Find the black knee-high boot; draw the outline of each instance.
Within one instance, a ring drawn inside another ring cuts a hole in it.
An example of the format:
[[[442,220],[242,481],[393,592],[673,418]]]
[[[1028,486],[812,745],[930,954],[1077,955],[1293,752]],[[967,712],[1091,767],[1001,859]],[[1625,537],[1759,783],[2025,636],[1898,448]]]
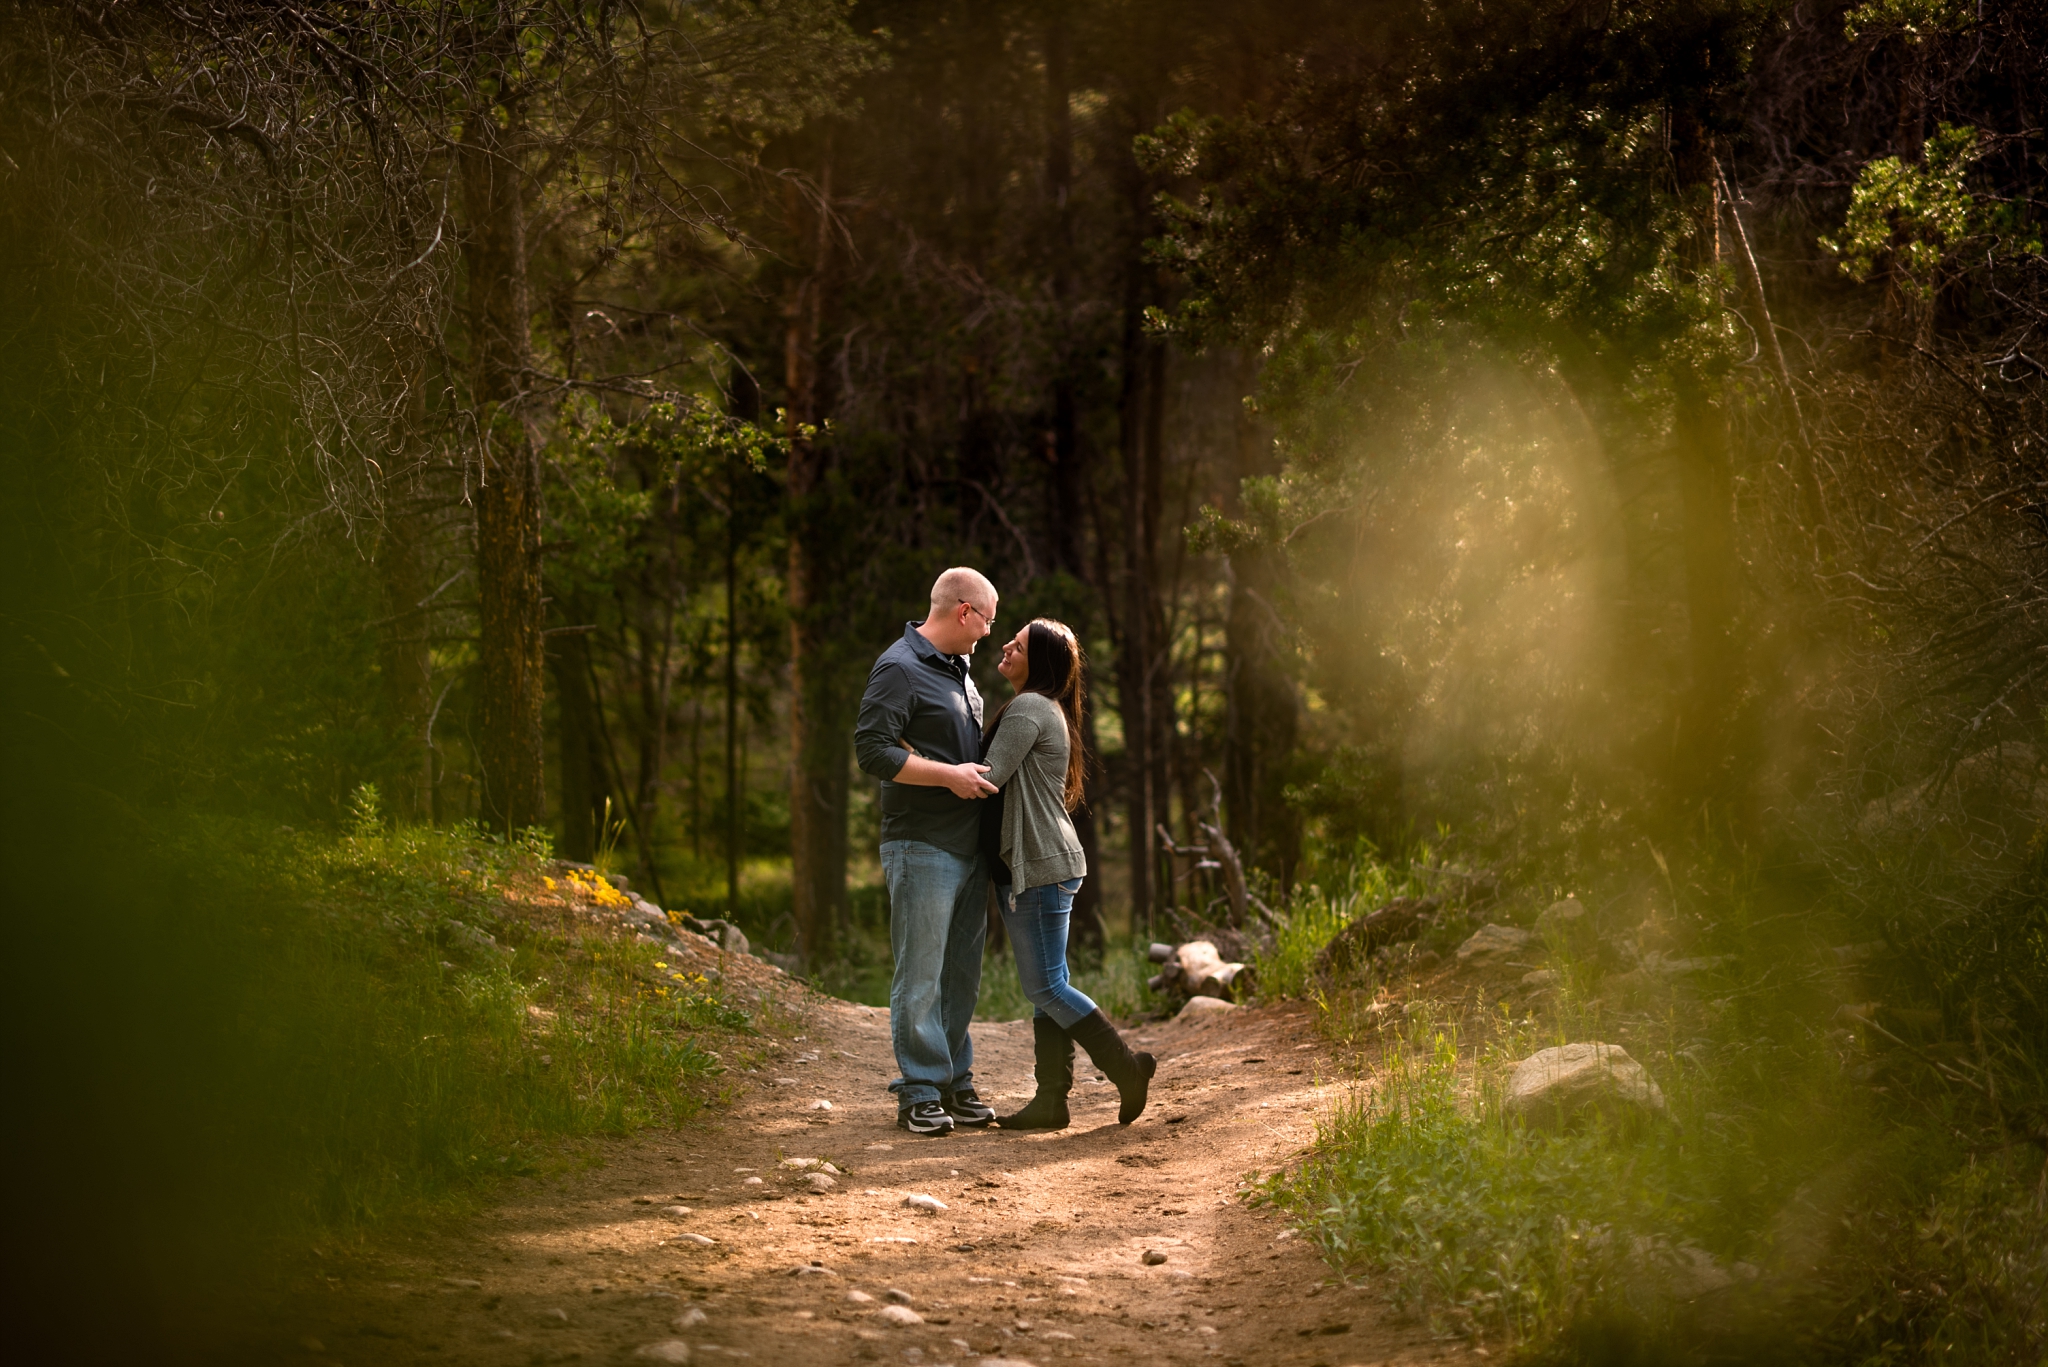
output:
[[[1120,1096],[1119,1124],[1129,1125],[1145,1110],[1150,1080],[1156,1071],[1156,1061],[1150,1053],[1131,1051],[1110,1021],[1098,1009],[1067,1032],[1087,1053],[1101,1071],[1118,1089]]]
[[[1070,1121],[1067,1100],[1073,1081],[1073,1040],[1051,1017],[1033,1015],[1033,1031],[1036,1095],[1022,1110],[1010,1115],[997,1117],[995,1123],[999,1128],[1055,1130],[1065,1128]]]

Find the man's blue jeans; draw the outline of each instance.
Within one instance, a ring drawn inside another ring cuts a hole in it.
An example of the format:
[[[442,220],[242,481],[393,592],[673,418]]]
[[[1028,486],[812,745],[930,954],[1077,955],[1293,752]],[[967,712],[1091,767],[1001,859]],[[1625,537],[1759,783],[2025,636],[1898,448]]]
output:
[[[941,1093],[971,1086],[972,1046],[968,1028],[977,1004],[986,934],[987,873],[980,855],[960,856],[921,841],[899,840],[882,843],[879,851],[890,898],[890,928],[894,967],[890,1001],[892,1041],[901,1075],[889,1085],[901,1106],[940,1099]]]
[[[1051,1017],[1062,1029],[1068,1029],[1097,1010],[1097,1004],[1070,984],[1066,960],[1071,909],[1083,881],[1079,878],[1014,891],[1007,885],[998,885],[997,893],[1022,988],[1038,1015]]]

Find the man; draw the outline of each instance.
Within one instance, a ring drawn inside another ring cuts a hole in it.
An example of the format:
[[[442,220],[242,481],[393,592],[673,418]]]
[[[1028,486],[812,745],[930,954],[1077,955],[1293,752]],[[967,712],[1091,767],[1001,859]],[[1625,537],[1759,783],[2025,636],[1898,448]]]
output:
[[[969,1025],[977,1002],[986,931],[985,904],[988,874],[979,851],[979,800],[996,793],[979,761],[983,703],[968,670],[968,656],[992,628],[999,600],[991,581],[974,569],[955,567],[937,577],[925,621],[906,624],[902,638],[882,653],[871,671],[856,723],[855,750],[861,770],[881,780],[881,860],[890,899],[894,973],[891,992],[892,1040],[901,1075],[889,1085],[898,1100],[898,1127],[935,1137],[992,1121],[994,1111],[979,1099],[972,1085]]]

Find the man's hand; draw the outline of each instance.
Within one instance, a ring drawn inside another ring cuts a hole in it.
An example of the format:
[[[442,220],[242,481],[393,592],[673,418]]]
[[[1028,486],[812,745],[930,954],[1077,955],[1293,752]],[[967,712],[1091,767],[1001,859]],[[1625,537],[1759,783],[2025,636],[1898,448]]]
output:
[[[990,766],[971,762],[941,767],[946,773],[945,786],[957,796],[966,799],[976,799],[996,794],[1001,791],[984,777]]]

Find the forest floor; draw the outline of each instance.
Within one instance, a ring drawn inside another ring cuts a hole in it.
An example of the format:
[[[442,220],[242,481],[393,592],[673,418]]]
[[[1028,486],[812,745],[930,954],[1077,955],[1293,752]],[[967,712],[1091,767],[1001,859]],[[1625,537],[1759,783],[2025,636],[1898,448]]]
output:
[[[1251,1183],[1295,1159],[1312,1138],[1316,1114],[1352,1085],[1335,1075],[1306,1007],[1289,1002],[1140,1027],[1135,1040],[1161,1060],[1149,1110],[1130,1128],[1116,1125],[1116,1092],[1079,1062],[1071,1128],[1057,1133],[966,1131],[931,1140],[895,1129],[888,1012],[786,987],[736,1099],[682,1130],[605,1143],[598,1164],[559,1176],[510,1179],[499,1203],[457,1226],[330,1268],[299,1292],[264,1361],[313,1364],[515,1364],[762,1359],[782,1367],[861,1361],[915,1364],[1189,1363],[1252,1367],[1412,1363],[1467,1354],[1418,1323],[1396,1320],[1372,1286],[1346,1285],[1271,1210],[1246,1201]],[[1032,1092],[1029,1023],[976,1024],[976,1077],[1000,1111]],[[829,1161],[839,1172],[830,1191],[816,1192],[791,1159]],[[947,1209],[930,1213],[904,1205],[910,1194],[935,1196]]]

